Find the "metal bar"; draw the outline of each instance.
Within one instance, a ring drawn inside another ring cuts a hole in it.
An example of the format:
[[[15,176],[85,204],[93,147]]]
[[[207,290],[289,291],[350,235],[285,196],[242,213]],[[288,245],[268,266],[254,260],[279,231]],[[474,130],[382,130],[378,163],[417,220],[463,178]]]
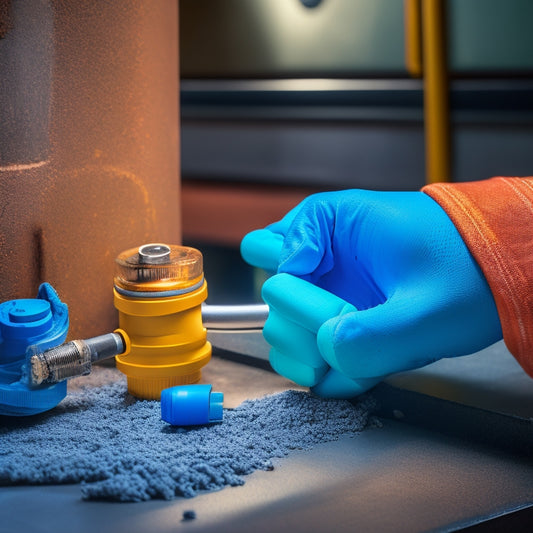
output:
[[[446,53],[446,32],[444,0],[424,0],[422,6],[424,93],[424,108],[426,144],[426,182],[431,183],[446,181],[451,181],[451,156],[448,69]]]
[[[264,304],[230,305],[212,305],[204,304],[202,307],[202,318],[204,326],[208,329],[236,330],[251,329],[262,329],[268,315],[268,306]]]
[[[422,47],[421,16],[421,0],[404,0],[404,13],[405,35],[405,57],[406,69],[411,76],[417,78],[421,77],[423,72],[422,63]]]

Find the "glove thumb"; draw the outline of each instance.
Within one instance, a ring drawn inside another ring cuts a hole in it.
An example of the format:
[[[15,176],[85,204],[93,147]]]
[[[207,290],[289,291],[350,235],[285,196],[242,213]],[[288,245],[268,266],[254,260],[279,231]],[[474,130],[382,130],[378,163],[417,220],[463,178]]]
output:
[[[415,288],[398,290],[383,304],[364,310],[351,312],[331,318],[322,325],[317,334],[317,343],[321,354],[330,366],[352,378],[364,378],[381,376],[421,367],[444,357],[453,357],[471,354],[498,340],[499,336],[497,313],[491,305],[479,305],[475,298],[462,303],[449,301],[449,296],[434,285],[423,291]]]
[[[321,326],[317,334],[317,342],[321,355],[331,367],[351,378],[367,378],[381,376],[422,366],[428,363],[427,359],[435,342],[428,331],[423,319],[423,313],[412,299],[408,300],[411,309],[405,309],[405,299],[392,298],[380,305],[363,311],[354,311],[331,318]]]

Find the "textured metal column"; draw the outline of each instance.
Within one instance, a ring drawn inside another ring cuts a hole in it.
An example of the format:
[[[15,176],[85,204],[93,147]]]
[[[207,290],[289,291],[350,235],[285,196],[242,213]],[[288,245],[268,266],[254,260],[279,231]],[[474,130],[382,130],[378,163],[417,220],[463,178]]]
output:
[[[181,242],[179,199],[178,21],[177,2],[162,0],[138,0],[79,2],[64,0],[1,0],[0,51],[0,300],[35,296],[39,282],[50,281],[70,308],[71,326],[70,337],[90,337],[107,331],[118,323],[112,302],[113,260],[120,251],[151,241]]]

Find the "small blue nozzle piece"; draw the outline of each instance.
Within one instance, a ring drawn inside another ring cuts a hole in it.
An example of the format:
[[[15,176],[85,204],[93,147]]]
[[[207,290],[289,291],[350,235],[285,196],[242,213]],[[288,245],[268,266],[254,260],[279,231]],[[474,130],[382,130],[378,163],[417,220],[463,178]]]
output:
[[[172,425],[182,426],[191,425],[198,425],[221,421],[223,417],[223,393],[219,392],[212,392],[212,385],[208,384],[198,384],[194,385],[187,385],[177,386],[165,389],[161,393],[161,418],[165,421]]]

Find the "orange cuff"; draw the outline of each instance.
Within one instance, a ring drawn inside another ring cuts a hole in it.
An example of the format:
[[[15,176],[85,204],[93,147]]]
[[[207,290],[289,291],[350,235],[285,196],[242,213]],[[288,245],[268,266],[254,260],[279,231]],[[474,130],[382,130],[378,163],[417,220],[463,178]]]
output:
[[[464,183],[443,183],[428,185],[421,190],[432,197],[446,212],[460,233],[467,246],[482,270],[493,294],[501,322],[504,340],[508,348],[528,374],[533,377],[533,177],[521,178],[496,177],[488,180]]]

